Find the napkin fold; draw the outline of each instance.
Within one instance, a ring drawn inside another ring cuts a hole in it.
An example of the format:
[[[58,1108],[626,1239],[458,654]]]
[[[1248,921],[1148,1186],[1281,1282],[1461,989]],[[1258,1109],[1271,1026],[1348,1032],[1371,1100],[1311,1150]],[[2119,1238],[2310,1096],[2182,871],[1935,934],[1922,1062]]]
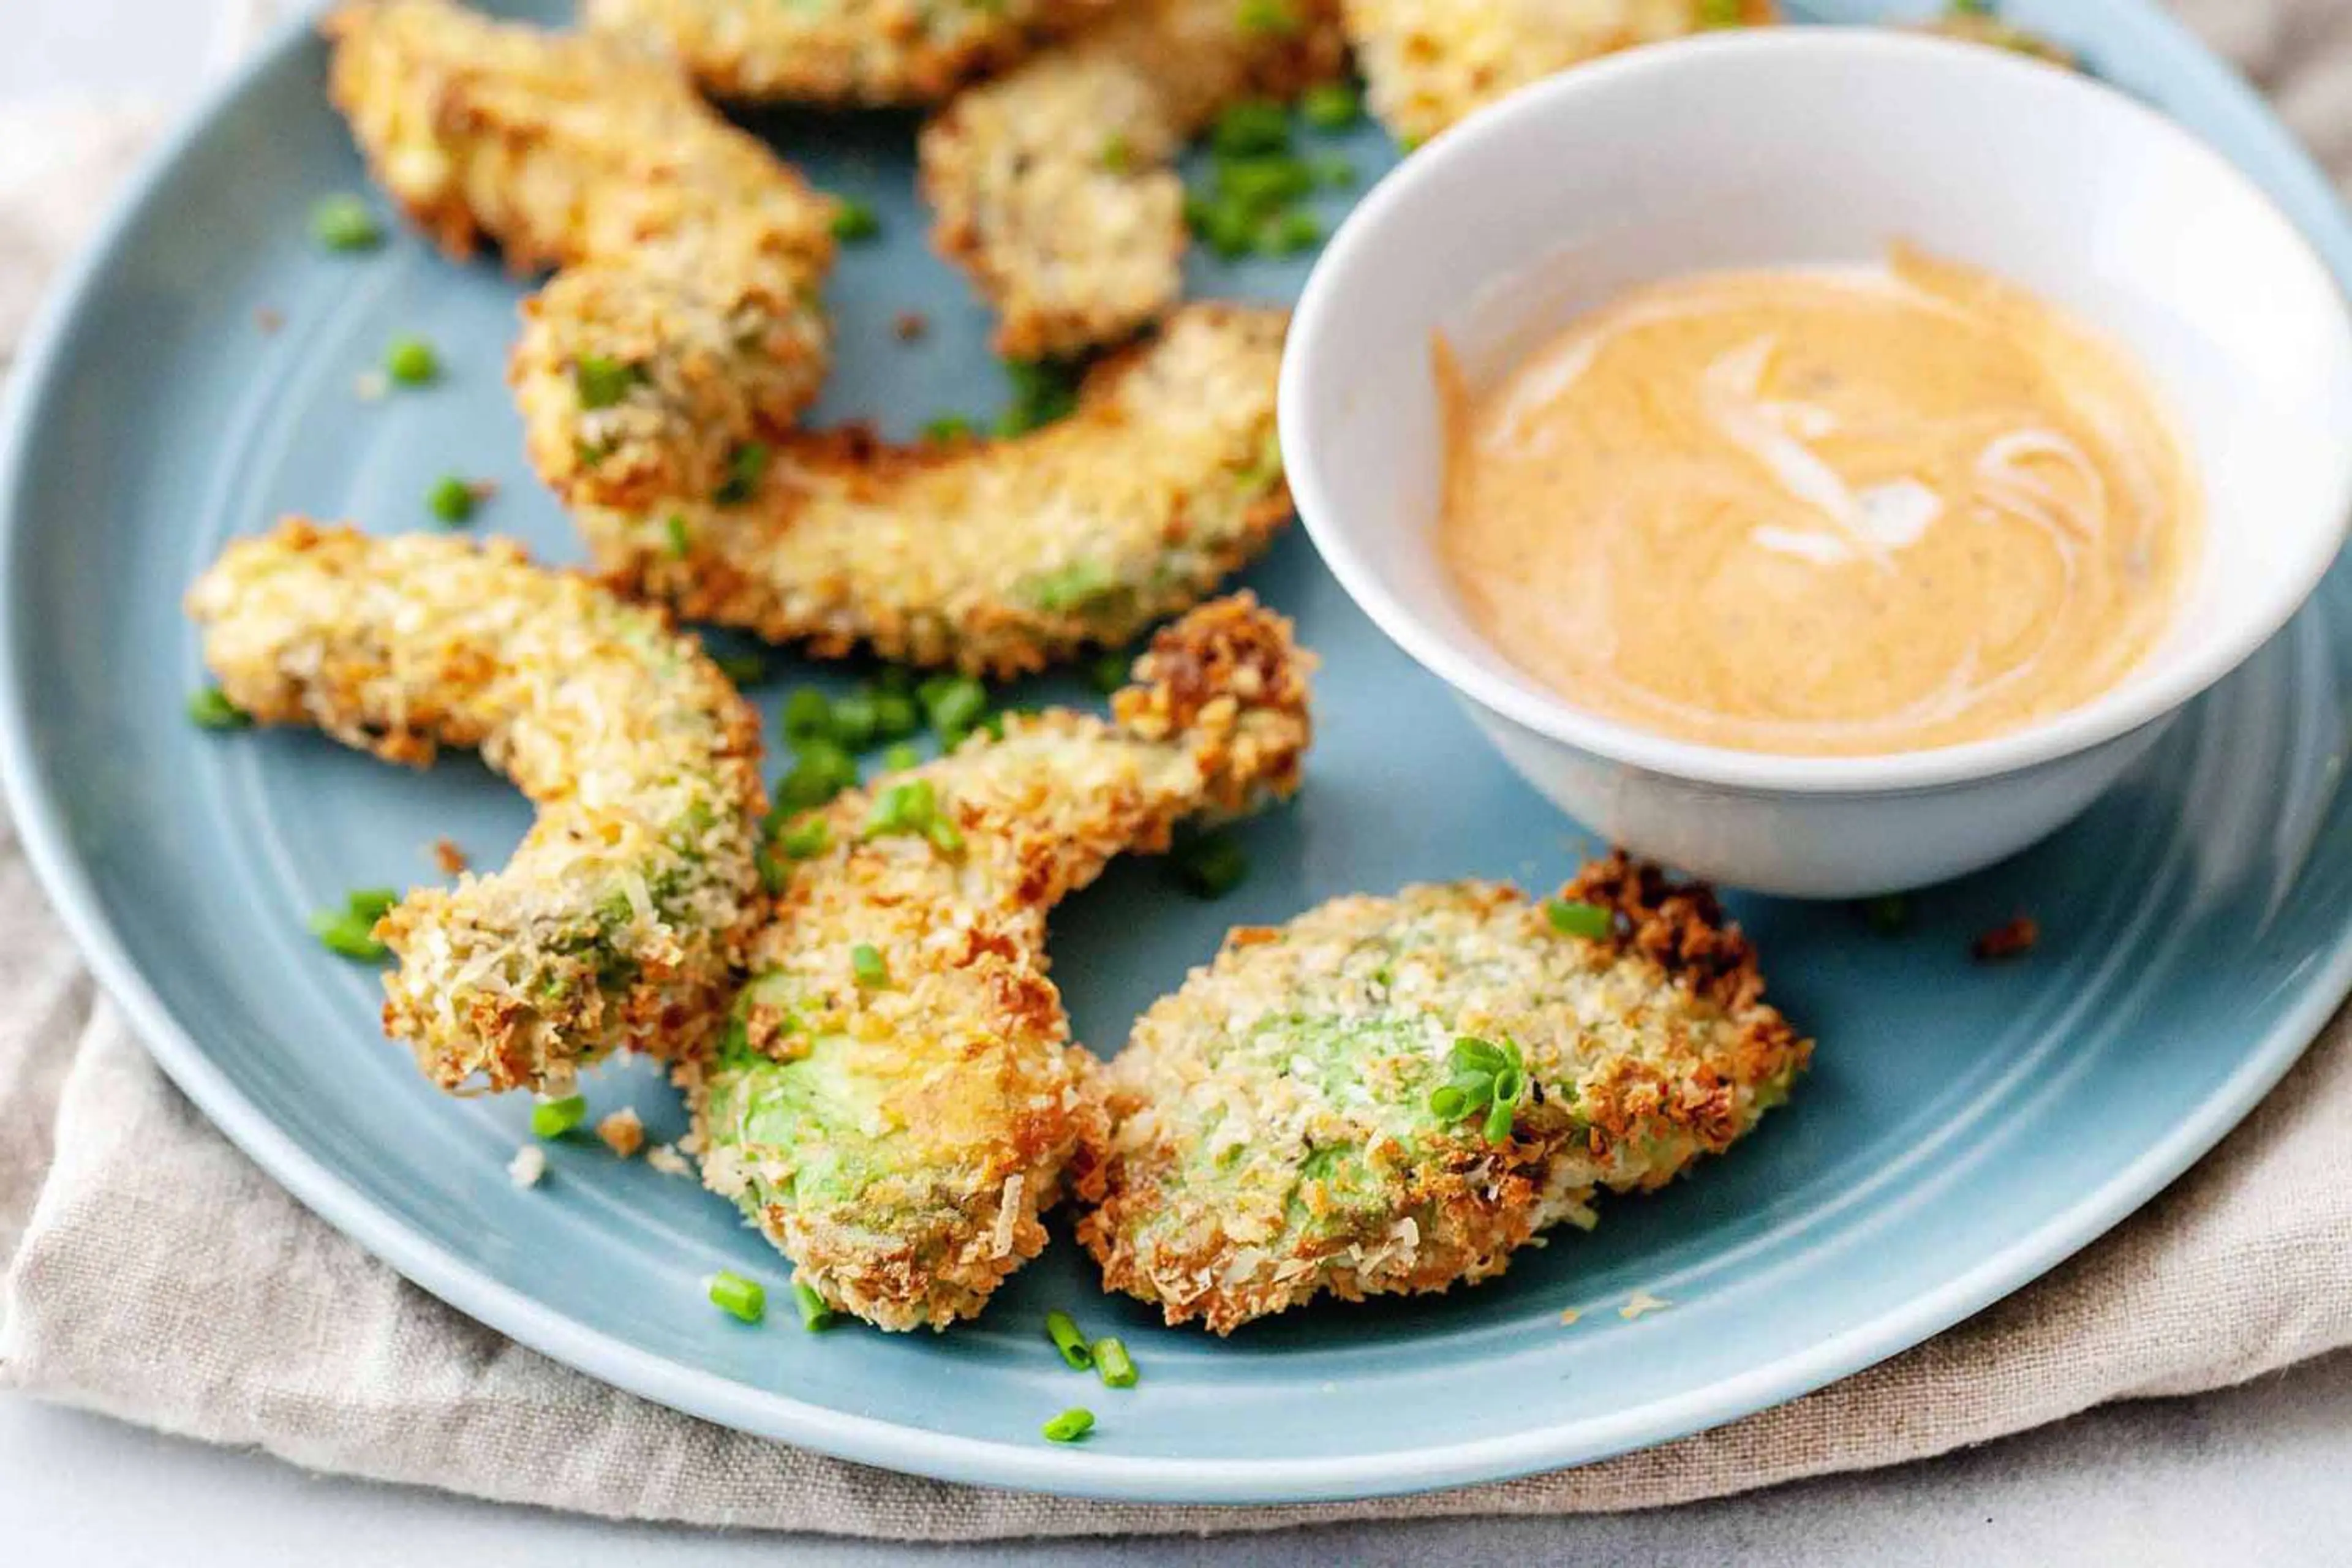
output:
[[[2352,1342],[2352,1017],[2339,1016],[2286,1080],[2215,1153],[2111,1235],[2044,1279],[1927,1344],[1811,1396],[1681,1442],[1573,1470],[1433,1495],[1307,1507],[1232,1509],[1106,1504],[937,1483],[845,1463],[714,1426],[623,1394],[516,1345],[407,1284],[304,1209],[236,1152],[166,1082],[96,988],[43,900],[13,834],[0,825],[0,1385],[207,1441],[257,1446],[309,1468],[614,1517],[915,1540],[1260,1529],[1339,1520],[1587,1511],[1671,1504],[1823,1473],[1904,1462],[2053,1421],[2109,1399],[2186,1394],[2232,1384]],[[65,105],[0,109],[0,367],[37,291],[83,232],[152,121],[143,110]],[[2340,174],[2352,169],[2352,7],[2333,0],[2200,0],[2175,7],[2270,89],[2288,119]]]

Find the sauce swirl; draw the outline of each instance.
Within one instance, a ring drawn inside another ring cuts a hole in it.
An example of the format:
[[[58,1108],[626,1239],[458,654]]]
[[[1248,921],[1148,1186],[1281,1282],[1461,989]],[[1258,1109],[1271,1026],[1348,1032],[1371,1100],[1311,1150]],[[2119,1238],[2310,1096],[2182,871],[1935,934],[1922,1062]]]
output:
[[[2200,527],[2199,491],[2168,422],[2126,355],[2024,291],[1982,272],[1898,249],[1885,267],[1704,274],[1647,286],[1580,320],[1477,397],[1469,394],[1441,342],[1435,353],[1449,447],[1439,549],[1471,617],[1506,656],[1580,707],[1654,731],[1715,745],[1785,753],[1866,755],[1950,745],[2010,731],[2085,702],[2122,680],[2168,626]]]

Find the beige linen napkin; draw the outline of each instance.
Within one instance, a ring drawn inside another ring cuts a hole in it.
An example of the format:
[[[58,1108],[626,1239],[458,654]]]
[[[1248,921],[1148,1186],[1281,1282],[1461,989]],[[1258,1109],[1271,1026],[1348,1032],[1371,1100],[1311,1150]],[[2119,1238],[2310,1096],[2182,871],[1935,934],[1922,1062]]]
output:
[[[408,1285],[300,1207],[219,1137],[162,1078],[91,984],[41,899],[12,836],[0,826],[0,1384],[210,1441],[259,1446],[303,1466],[617,1517],[918,1539],[1262,1528],[1326,1520],[1617,1510],[1714,1496],[1809,1475],[1896,1463],[2063,1417],[2102,1401],[2221,1387],[2352,1341],[2352,1019],[2340,1016],[2299,1068],[2215,1154],[2127,1224],[2051,1276],[1925,1346],[1803,1400],[1685,1441],[1580,1469],[1439,1495],[1307,1508],[1227,1510],[1097,1504],[932,1483],[843,1463],[706,1425],[624,1394],[512,1344]],[[0,362],[31,288],[59,257],[135,137],[121,117],[83,112],[0,115]],[[2339,173],[2352,171],[2352,3],[2205,0],[2184,10],[2259,75]]]

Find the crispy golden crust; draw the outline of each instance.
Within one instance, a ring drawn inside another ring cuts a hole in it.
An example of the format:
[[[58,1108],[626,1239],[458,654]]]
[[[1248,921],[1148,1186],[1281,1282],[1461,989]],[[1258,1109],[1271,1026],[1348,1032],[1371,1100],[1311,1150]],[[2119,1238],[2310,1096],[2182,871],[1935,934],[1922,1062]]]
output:
[[[524,310],[524,331],[510,365],[535,466],[566,499],[623,505],[673,492],[708,495],[724,481],[735,448],[785,428],[815,395],[828,363],[829,336],[817,292],[833,258],[832,203],[700,100],[670,60],[617,41],[495,23],[441,0],[352,0],[321,24],[334,46],[329,89],[383,185],[446,250],[461,257],[489,237],[517,269],[567,268]]]
[[[1435,135],[1471,112],[1537,80],[1606,53],[1708,29],[1711,6],[1703,0],[1341,0],[1348,37],[1367,82],[1372,110],[1398,139],[1413,145]],[[1774,0],[1738,0],[1739,26],[1765,25],[1778,20]]]
[[[997,351],[1018,359],[1060,356],[1122,339],[1166,312],[1181,296],[1180,265],[1186,239],[1181,184],[1170,165],[1184,142],[1229,102],[1253,95],[1286,96],[1338,74],[1344,61],[1334,0],[1290,0],[1288,28],[1252,27],[1239,0],[1147,0],[1122,7],[1005,76],[967,89],[923,129],[919,144],[923,189],[937,212],[933,242],[1000,311]]]
[[[1591,1225],[1596,1190],[1652,1190],[1737,1139],[1783,1098],[1811,1048],[1764,1001],[1753,952],[1706,892],[1619,858],[1591,867],[1562,894],[1612,911],[1611,934],[1592,941],[1555,931],[1541,908],[1510,888],[1473,882],[1335,900],[1281,928],[1236,930],[1216,960],[1140,1019],[1129,1046],[1097,1075],[1113,1131],[1082,1149],[1075,1184],[1104,1193],[1077,1234],[1103,1267],[1107,1287],[1158,1302],[1171,1323],[1198,1319],[1218,1333],[1327,1292],[1352,1300],[1373,1293],[1430,1291],[1500,1273],[1514,1250],[1555,1222]],[[1456,1041],[1509,1042],[1532,1086],[1501,1133],[1432,1108],[1432,1096],[1462,1071]]]
[[[680,1072],[695,1104],[709,1185],[737,1202],[827,1301],[887,1329],[938,1328],[977,1312],[999,1282],[1045,1245],[1040,1214],[1055,1200],[1079,1141],[1103,1138],[1097,1102],[1083,1090],[1091,1058],[1074,1047],[1044,951],[1046,911],[1121,852],[1163,850],[1181,819],[1237,811],[1295,789],[1308,736],[1305,656],[1291,645],[1288,625],[1244,595],[1203,606],[1157,637],[1110,722],[1069,710],[1010,716],[1002,740],[977,735],[951,755],[824,807],[825,846],[795,866],[773,921],[758,939],[736,1028],[714,1060]],[[877,794],[908,784],[928,787],[953,834],[946,845],[917,833],[869,832]]]
[[[619,1047],[692,1051],[719,1019],[761,909],[753,853],[763,807],[757,717],[690,637],[673,631],[658,612],[622,603],[583,579],[531,566],[515,546],[417,534],[380,539],[293,519],[268,536],[235,542],[189,591],[187,608],[203,630],[205,658],[231,700],[263,723],[307,724],[392,762],[424,766],[441,746],[476,747],[540,806],[536,824],[504,869],[410,893],[374,930],[401,962],[385,978],[384,1025],[439,1086],[562,1089],[577,1068]]]
[[[1029,51],[1048,32],[1105,10],[1112,0],[586,0],[584,20],[593,29],[656,41],[671,51],[703,89],[724,98],[848,105],[919,104],[936,101],[973,76],[1002,68]]]
[[[600,567],[623,592],[667,603],[688,619],[734,626],[835,658],[863,644],[895,660],[1000,674],[1034,670],[1091,645],[1119,646],[1156,619],[1186,607],[1263,549],[1290,514],[1276,439],[1275,395],[1286,316],[1265,309],[1198,303],[1179,311],[1158,338],[1096,369],[1073,416],[1016,440],[892,450],[854,435],[803,436],[778,442],[758,494],[736,508],[686,498],[633,512],[587,509],[576,514]]]

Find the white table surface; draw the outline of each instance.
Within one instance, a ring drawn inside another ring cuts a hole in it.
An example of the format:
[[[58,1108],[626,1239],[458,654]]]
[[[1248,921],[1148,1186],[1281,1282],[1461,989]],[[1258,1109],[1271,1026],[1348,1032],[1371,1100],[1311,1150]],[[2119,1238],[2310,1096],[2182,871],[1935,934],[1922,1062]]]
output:
[[[1159,1564],[1237,1560],[1282,1564],[1532,1562],[1997,1564],[2053,1563],[2337,1564],[2352,1563],[2352,1352],[2218,1394],[2101,1409],[2067,1424],[1928,1463],[1663,1512],[1568,1520],[1455,1521],[1118,1543],[1120,1558]],[[364,1567],[424,1563],[598,1565],[997,1561],[1045,1565],[1097,1561],[1106,1542],[938,1550],[622,1525],[306,1474],[263,1455],[205,1447],[89,1415],[0,1397],[0,1563],[98,1563]],[[0,99],[131,95],[175,103],[219,53],[219,29],[247,0],[0,0]]]

